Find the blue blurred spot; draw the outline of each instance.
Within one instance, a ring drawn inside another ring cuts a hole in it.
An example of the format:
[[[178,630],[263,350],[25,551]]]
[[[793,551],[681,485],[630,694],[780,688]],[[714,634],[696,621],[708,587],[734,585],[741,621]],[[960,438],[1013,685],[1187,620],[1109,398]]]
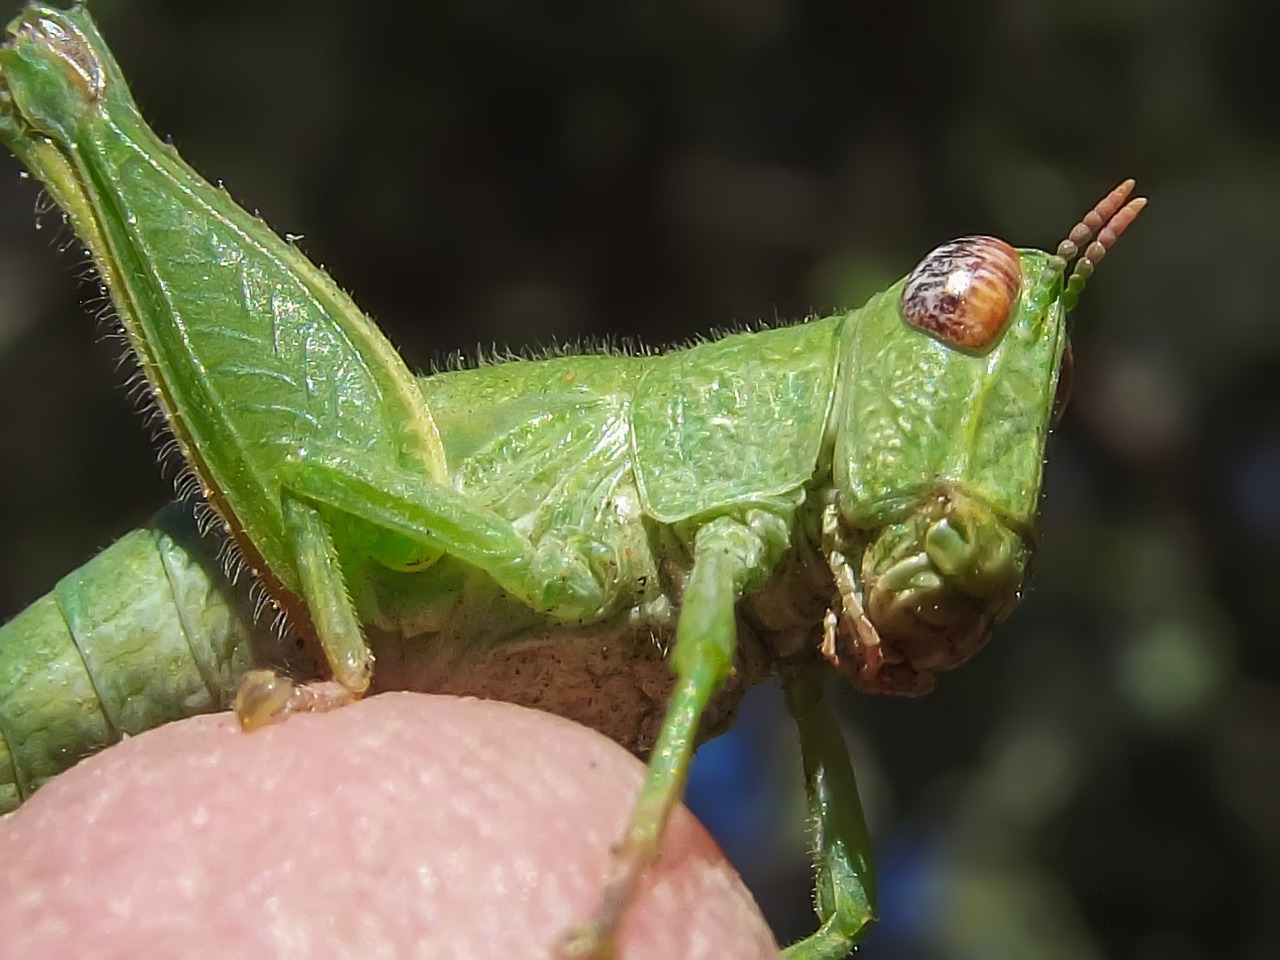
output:
[[[765,687],[750,691],[741,706],[736,723],[728,732],[702,746],[695,755],[686,789],[685,802],[717,840],[728,858],[741,870],[750,862],[770,853],[773,845],[760,839],[784,833],[777,819],[785,814],[785,802],[779,788],[780,775],[770,762],[769,742],[778,735],[777,724],[784,721],[776,701],[770,709],[769,694],[778,699],[776,691]],[[799,777],[799,763],[794,774]]]
[[[1280,497],[1275,496],[1280,487],[1280,442],[1273,438],[1248,450],[1234,462],[1231,477],[1231,486],[1236,511],[1250,527],[1273,538],[1280,535]]]
[[[875,952],[882,948],[888,956],[890,945],[920,947],[935,935],[946,884],[947,864],[936,835],[919,824],[905,824],[875,845],[878,867],[878,894],[880,918],[864,945]]]

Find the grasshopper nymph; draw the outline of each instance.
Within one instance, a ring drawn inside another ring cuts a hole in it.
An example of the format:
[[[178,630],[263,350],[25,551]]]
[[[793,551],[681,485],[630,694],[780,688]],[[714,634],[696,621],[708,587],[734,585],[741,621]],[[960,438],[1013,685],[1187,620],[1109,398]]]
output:
[[[779,672],[799,732],[813,827],[819,931],[785,953],[806,960],[845,956],[873,918],[874,882],[854,774],[822,688],[835,672],[864,691],[918,695],[977,651],[1017,604],[1032,551],[1045,445],[1069,353],[1066,318],[1097,262],[1144,206],[1128,180],[1102,199],[1053,254],[972,236],[936,248],[908,275],[858,309],[654,355],[555,356],[414,377],[380,331],[322,271],[191,169],[144,124],[118,67],[85,9],[28,8],[11,26],[0,56],[0,138],[44,184],[90,253],[197,488],[271,601],[316,648],[329,680],[294,683],[267,661],[251,672],[253,623],[209,583],[211,560],[160,525],[122,540],[0,631],[0,800],[10,808],[60,768],[118,736],[224,703],[237,680],[236,712],[247,729],[297,710],[325,709],[391,686],[492,696],[549,709],[597,727],[650,761],[597,914],[565,940],[565,956],[604,957],[680,796],[695,744],[726,725],[745,686]],[[121,659],[103,638],[125,638],[131,651],[145,629],[171,680],[152,705],[131,695],[149,663]],[[68,693],[59,701],[31,691],[53,677]],[[553,682],[513,664],[555,663]],[[651,690],[666,686],[665,710],[651,709]]]

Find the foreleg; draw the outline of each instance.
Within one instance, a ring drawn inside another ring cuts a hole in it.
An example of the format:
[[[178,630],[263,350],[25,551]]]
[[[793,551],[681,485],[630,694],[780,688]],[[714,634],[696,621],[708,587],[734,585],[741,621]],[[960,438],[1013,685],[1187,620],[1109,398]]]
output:
[[[815,863],[815,907],[822,924],[817,932],[783,951],[784,960],[839,960],[849,955],[874,919],[875,881],[871,850],[854,773],[838,723],[823,700],[823,673],[797,672],[784,677],[787,705],[799,729]]]

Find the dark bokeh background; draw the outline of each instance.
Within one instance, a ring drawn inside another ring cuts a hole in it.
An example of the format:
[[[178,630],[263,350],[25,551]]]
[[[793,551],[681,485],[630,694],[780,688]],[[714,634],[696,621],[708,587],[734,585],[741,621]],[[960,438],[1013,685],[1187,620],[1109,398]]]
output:
[[[95,9],[148,117],[194,163],[331,268],[417,367],[474,344],[532,345],[605,334],[666,342],[717,328],[853,303],[908,269],[930,246],[965,232],[993,232],[1021,245],[1052,246],[1086,208],[1122,177],[1133,174],[1154,202],[1098,273],[1076,314],[1076,396],[1052,449],[1040,560],[1030,595],[987,652],[922,702],[842,698],[882,863],[884,921],[871,943],[870,957],[1202,958],[1280,957],[1280,645],[1276,623],[1280,568],[1280,326],[1275,291],[1280,203],[1280,94],[1273,70],[1275,25],[1265,0],[1094,0],[900,4],[777,0],[613,0],[556,4],[509,0],[448,0],[419,4],[109,0]],[[0,178],[0,611],[6,618],[102,545],[144,520],[169,494],[112,366],[119,346],[104,343],[80,306],[79,255],[49,250],[57,218],[32,231],[35,192],[6,157]],[[752,695],[740,727],[701,756],[690,797],[735,858],[784,938],[810,926],[795,747],[774,689]]]

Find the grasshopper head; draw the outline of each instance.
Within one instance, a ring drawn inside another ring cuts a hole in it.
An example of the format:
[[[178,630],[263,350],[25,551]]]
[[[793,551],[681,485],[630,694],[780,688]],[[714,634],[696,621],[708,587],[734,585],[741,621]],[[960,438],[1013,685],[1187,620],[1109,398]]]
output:
[[[1146,203],[1142,198],[1127,201],[1134,181],[1127,181],[1096,205],[1052,255],[1036,250],[1017,250],[992,237],[970,237],[937,247],[908,276],[846,319],[840,402],[835,410],[834,503],[824,530],[828,556],[841,597],[840,616],[829,618],[824,652],[859,688],[881,692],[923,693],[932,687],[934,673],[958,666],[984,645],[992,629],[1016,607],[1034,547],[1034,519],[1040,496],[1045,447],[1051,424],[1065,403],[1070,362],[1066,318],[1097,263]]]

